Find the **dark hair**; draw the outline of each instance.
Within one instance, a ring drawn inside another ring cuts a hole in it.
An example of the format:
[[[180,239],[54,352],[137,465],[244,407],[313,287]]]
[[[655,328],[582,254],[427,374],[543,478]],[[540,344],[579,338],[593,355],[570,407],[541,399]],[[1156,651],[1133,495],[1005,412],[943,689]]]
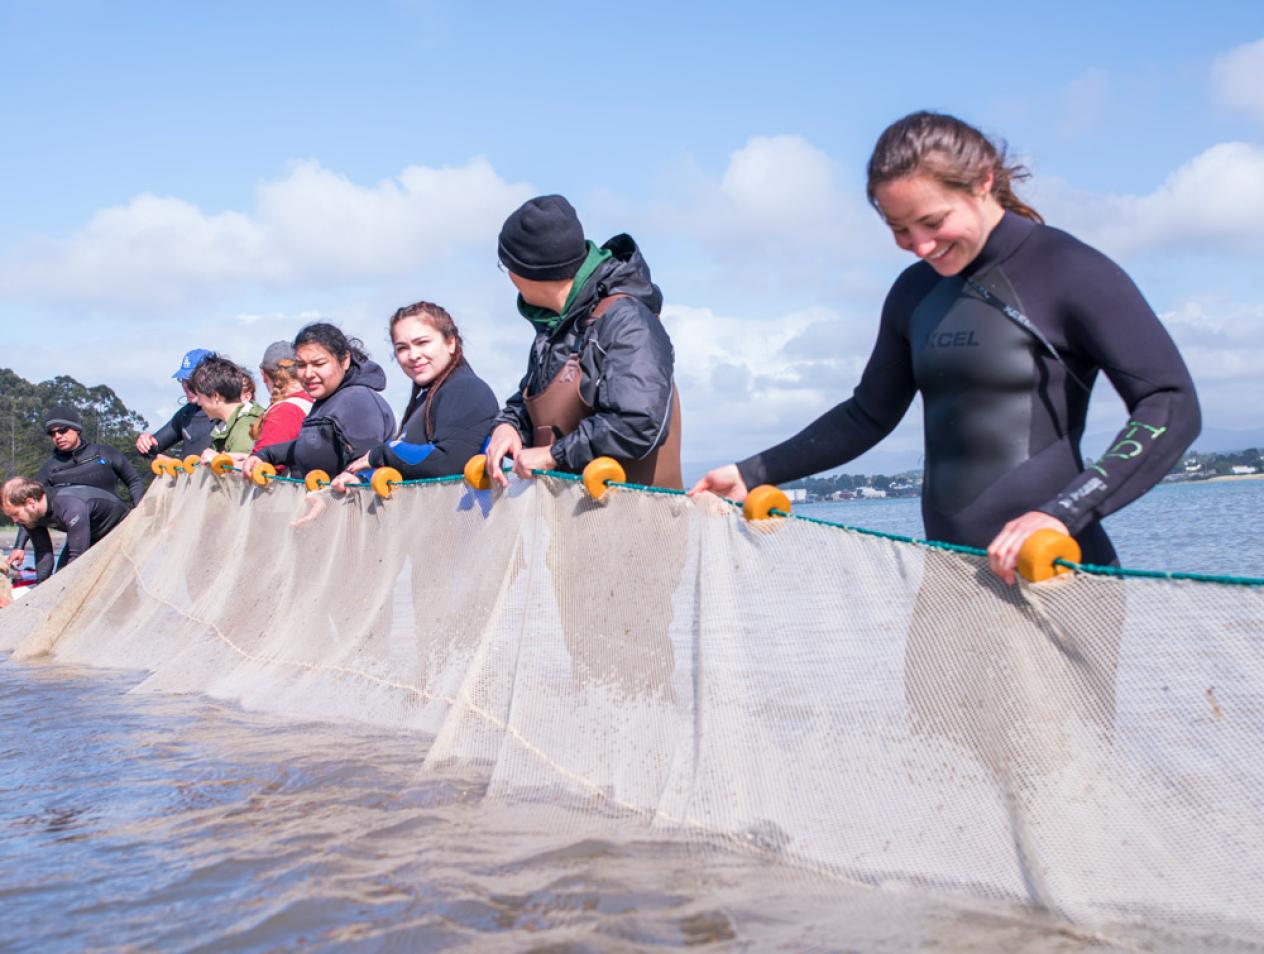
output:
[[[870,203],[877,207],[875,192],[882,184],[916,174],[927,175],[949,188],[972,192],[992,174],[991,193],[1005,210],[1043,224],[1043,217],[1013,193],[1013,183],[1030,178],[1030,172],[1024,165],[1009,162],[1004,140],[991,140],[976,128],[953,116],[934,112],[923,111],[910,114],[888,126],[879,137],[869,161],[867,172],[867,195]]]
[[[423,422],[427,438],[431,438],[431,406],[435,395],[451,374],[463,360],[463,341],[457,326],[449,313],[439,305],[424,301],[420,301],[400,308],[390,317],[389,328],[391,334],[398,321],[412,317],[421,319],[442,335],[445,341],[455,340],[456,346],[450,362],[427,389],[423,407]],[[415,410],[422,388],[414,381],[403,419],[405,423]]]
[[[202,360],[195,369],[189,379],[189,385],[192,390],[200,394],[219,397],[228,403],[241,403],[243,391],[248,389],[253,391],[254,383],[248,372],[243,368],[227,358],[213,353]]]
[[[292,342],[295,349],[306,344],[315,344],[321,346],[340,361],[349,356],[357,363],[365,362],[369,357],[361,341],[353,337],[349,338],[336,326],[327,322],[316,322],[303,327]]]

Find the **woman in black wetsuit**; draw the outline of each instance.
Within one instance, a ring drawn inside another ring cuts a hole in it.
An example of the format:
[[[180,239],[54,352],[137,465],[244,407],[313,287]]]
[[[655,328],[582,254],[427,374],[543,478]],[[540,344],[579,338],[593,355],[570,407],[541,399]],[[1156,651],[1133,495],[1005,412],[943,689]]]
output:
[[[1200,414],[1192,380],[1170,337],[1129,277],[1107,257],[1065,233],[1046,226],[1038,214],[1014,195],[1011,182],[1028,174],[977,130],[952,116],[922,112],[898,120],[882,133],[868,166],[868,195],[902,248],[922,259],[899,277],[885,300],[877,342],[854,394],[790,439],[737,464],[714,469],[693,487],[741,500],[756,484],[785,482],[841,465],[871,448],[897,426],[917,391],[924,397],[925,477],[921,509],[930,539],[987,548],[991,568],[1011,584],[1018,552],[1028,535],[1046,526],[1076,537],[1086,563],[1113,564],[1117,556],[1099,521],[1138,497],[1165,476],[1199,432]],[[1103,458],[1085,469],[1080,450],[1091,385],[1102,370],[1128,406],[1129,419]]]

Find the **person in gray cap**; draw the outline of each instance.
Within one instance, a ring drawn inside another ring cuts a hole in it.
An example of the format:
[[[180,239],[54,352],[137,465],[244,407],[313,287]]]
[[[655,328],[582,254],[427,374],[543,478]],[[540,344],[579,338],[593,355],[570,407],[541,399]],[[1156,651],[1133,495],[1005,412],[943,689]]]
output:
[[[49,408],[45,415],[44,427],[52,442],[53,452],[34,477],[36,481],[48,488],[79,488],[95,488],[115,496],[126,506],[134,506],[145,493],[144,482],[128,460],[114,447],[84,440],[82,436],[83,424],[79,411],[71,405],[59,404]],[[9,559],[10,565],[19,565],[25,557],[25,551],[29,538],[24,528],[20,526]],[[126,486],[131,505],[122,499],[118,491],[119,482]]]
[[[214,423],[201,409],[197,402],[197,394],[190,389],[189,380],[199,363],[214,352],[204,349],[193,349],[185,354],[179,367],[172,377],[181,382],[187,404],[180,407],[166,424],[155,433],[145,432],[137,437],[136,446],[137,452],[147,457],[162,455],[178,443],[181,444],[181,456],[199,455],[210,446]]]
[[[560,194],[532,198],[507,218],[499,236],[498,257],[518,292],[518,311],[535,329],[527,372],[496,418],[487,451],[489,475],[504,485],[501,460],[512,456],[516,474],[529,479],[532,471],[557,469],[578,473],[595,457],[610,456],[621,462],[631,482],[682,489],[680,461],[680,404],[674,381],[674,352],[659,316],[663,299],[634,240],[622,233],[599,247],[587,240],[573,206]]]
[[[294,348],[289,341],[276,341],[268,346],[260,363],[261,377],[271,396],[271,403],[251,432],[256,441],[252,453],[271,445],[294,441],[299,435],[303,421],[312,407],[313,398],[306,393],[296,374]]]

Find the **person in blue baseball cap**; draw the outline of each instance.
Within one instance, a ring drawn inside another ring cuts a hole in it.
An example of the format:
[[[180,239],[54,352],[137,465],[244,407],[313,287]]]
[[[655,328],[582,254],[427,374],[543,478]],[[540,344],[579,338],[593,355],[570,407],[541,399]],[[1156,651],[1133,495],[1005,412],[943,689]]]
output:
[[[190,388],[189,381],[193,373],[203,360],[215,352],[199,348],[188,351],[184,356],[179,367],[172,377],[181,382],[186,403],[178,409],[169,421],[155,433],[145,432],[139,435],[136,442],[137,452],[150,458],[164,454],[178,443],[181,444],[180,456],[199,455],[211,446],[211,433],[215,423],[203,411],[198,403],[198,395]]]
[[[184,382],[188,381],[193,373],[203,360],[215,352],[199,348],[191,350],[184,355],[180,366],[171,378]]]

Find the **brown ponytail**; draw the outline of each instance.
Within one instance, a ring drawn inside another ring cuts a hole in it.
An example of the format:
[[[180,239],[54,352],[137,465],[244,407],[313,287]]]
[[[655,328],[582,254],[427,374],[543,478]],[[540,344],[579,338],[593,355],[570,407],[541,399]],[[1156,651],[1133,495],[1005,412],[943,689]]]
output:
[[[423,405],[423,422],[427,440],[432,438],[431,406],[436,393],[463,360],[463,342],[460,332],[450,314],[439,305],[424,301],[420,301],[400,308],[391,316],[388,329],[393,332],[395,325],[404,318],[417,317],[432,327],[448,342],[455,340],[455,349],[449,363],[428,388]],[[414,382],[407,407],[402,418],[400,436],[403,432],[403,426],[415,411],[422,388]]]
[[[876,208],[876,189],[884,183],[916,174],[928,175],[947,187],[964,191],[974,191],[992,174],[991,193],[1004,209],[1039,223],[1044,221],[1038,212],[1020,199],[1013,191],[1013,183],[1030,178],[1030,171],[1022,164],[1009,162],[1004,141],[989,139],[974,127],[951,115],[922,111],[906,116],[887,127],[880,136],[868,163],[867,176],[867,197]]]

